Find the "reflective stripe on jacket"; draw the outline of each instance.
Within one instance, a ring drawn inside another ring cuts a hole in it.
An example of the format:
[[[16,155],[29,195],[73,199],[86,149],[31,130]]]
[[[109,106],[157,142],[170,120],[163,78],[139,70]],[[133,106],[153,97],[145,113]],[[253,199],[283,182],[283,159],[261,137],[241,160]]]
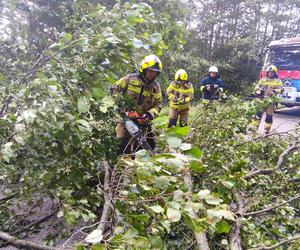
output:
[[[192,83],[188,82],[182,84],[176,81],[172,81],[167,89],[167,95],[170,102],[170,107],[176,110],[180,110],[189,109],[191,101],[193,100],[194,91]],[[176,97],[177,100],[174,100],[174,97]],[[179,99],[180,100],[182,101],[180,103]]]
[[[260,90],[266,92],[263,94],[270,96],[275,95],[273,94],[279,93],[283,86],[283,85],[282,81],[278,78],[271,78],[265,77],[261,79],[260,79],[258,83],[255,87],[255,91]]]
[[[129,74],[122,78],[117,81],[111,88],[111,93],[114,95],[119,93],[132,98],[134,105],[133,109],[141,115],[145,114],[146,112],[150,113],[153,118],[157,117],[162,107],[162,97],[160,85],[159,83],[155,81],[151,85],[146,85],[142,80],[138,73],[132,73],[134,74]]]

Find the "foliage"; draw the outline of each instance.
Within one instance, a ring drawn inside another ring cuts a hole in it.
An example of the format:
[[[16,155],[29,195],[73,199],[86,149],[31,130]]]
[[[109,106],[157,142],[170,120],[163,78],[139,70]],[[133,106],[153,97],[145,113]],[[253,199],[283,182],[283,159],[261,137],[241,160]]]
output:
[[[59,238],[68,238],[82,226],[89,234],[84,244],[78,248],[104,249],[108,248],[129,249],[180,249],[195,248],[194,235],[202,231],[207,235],[211,249],[229,249],[235,227],[241,222],[242,239],[244,248],[273,244],[298,232],[299,199],[288,202],[269,212],[252,215],[247,214],[291,199],[298,194],[300,154],[297,150],[288,153],[279,165],[280,155],[292,144],[299,145],[299,134],[279,135],[250,138],[245,132],[252,115],[257,110],[257,102],[242,102],[236,97],[231,97],[224,103],[217,103],[206,106],[199,105],[191,109],[191,127],[166,129],[166,116],[159,117],[155,122],[158,146],[157,155],[150,157],[145,151],[139,151],[135,158],[117,158],[116,151],[117,142],[114,136],[117,108],[113,101],[108,95],[108,89],[118,78],[138,67],[138,63],[146,54],[155,53],[163,59],[165,73],[160,76],[164,87],[175,71],[181,67],[188,68],[190,79],[195,83],[204,75],[211,64],[216,64],[220,69],[229,90],[244,89],[247,82],[253,81],[255,77],[254,59],[259,48],[266,45],[272,38],[295,34],[299,3],[286,1],[207,1],[203,3],[172,1],[110,1],[62,1],[62,5],[55,1],[15,1],[5,0],[1,10],[7,20],[12,18],[2,33],[0,81],[1,125],[0,186],[0,229],[22,238],[33,229],[30,225],[34,209],[25,214],[21,211],[25,204],[35,208],[46,199],[53,200],[56,206],[54,222],[55,234],[48,236],[48,243],[60,245]],[[94,223],[101,220],[108,193],[111,199],[109,204],[112,208],[108,230],[94,229]],[[112,174],[109,192],[105,187],[107,176],[104,164],[109,164]],[[299,243],[291,243],[291,249],[299,249]],[[267,174],[252,174],[262,169],[267,170]],[[239,201],[245,204],[243,211],[239,210]],[[291,14],[294,18],[284,15],[295,7]],[[2,196],[11,194],[12,198],[5,200]],[[271,33],[266,31],[271,26]]]
[[[116,142],[114,136],[114,129],[116,108],[113,101],[107,95],[107,91],[111,84],[124,74],[131,70],[144,55],[153,51],[160,53],[169,47],[176,49],[176,44],[167,45],[164,39],[168,36],[168,32],[174,29],[180,35],[180,28],[166,17],[157,22],[153,11],[148,4],[140,4],[132,5],[126,4],[122,6],[118,5],[109,11],[104,6],[88,6],[84,10],[88,13],[78,18],[78,12],[69,23],[69,29],[74,29],[73,33],[63,32],[59,35],[59,40],[50,46],[36,67],[32,68],[21,84],[13,82],[8,86],[3,88],[2,104],[4,108],[4,114],[1,118],[1,140],[2,144],[1,165],[1,178],[5,180],[11,192],[17,192],[22,200],[25,195],[30,201],[33,194],[41,194],[59,201],[60,207],[59,217],[64,217],[68,224],[73,225],[82,220],[86,222],[94,220],[102,201],[97,192],[96,184],[103,179],[101,162],[106,159],[111,163],[116,161]],[[8,98],[7,91],[12,98]]]
[[[248,139],[244,132],[251,117],[250,115],[254,113],[256,104],[247,102],[241,103],[236,99],[231,99],[224,105],[213,105],[206,109],[202,109],[198,110],[196,118],[193,122],[193,128],[195,132],[192,136],[191,140],[203,151],[202,162],[203,167],[200,175],[194,175],[195,183],[202,183],[198,186],[194,185],[200,189],[206,188],[218,194],[221,199],[230,204],[236,203],[233,193],[236,191],[240,193],[245,204],[247,211],[258,210],[291,198],[297,196],[297,182],[292,181],[297,174],[297,165],[299,161],[299,151],[293,152],[289,157],[286,164],[275,170],[279,155],[293,142],[297,142],[297,135],[285,136],[287,137],[276,136],[268,137],[255,140]],[[269,214],[260,214],[257,216],[244,218],[243,227],[243,238],[245,248],[263,245],[269,245],[289,236],[297,231],[298,223],[296,214],[299,209],[299,203],[295,202],[286,205]],[[250,178],[247,177],[248,173],[260,169],[265,169],[268,168],[274,169],[273,173],[254,176]],[[205,124],[210,124],[210,126],[205,126]],[[275,227],[280,229],[270,229]]]

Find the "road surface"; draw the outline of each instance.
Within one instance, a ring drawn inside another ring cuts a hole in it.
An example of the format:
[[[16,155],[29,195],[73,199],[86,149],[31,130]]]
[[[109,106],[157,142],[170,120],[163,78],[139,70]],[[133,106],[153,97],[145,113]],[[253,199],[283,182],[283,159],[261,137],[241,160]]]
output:
[[[276,111],[273,118],[273,123],[272,127],[273,133],[275,129],[278,132],[286,132],[293,129],[299,124],[300,124],[300,106],[298,107],[286,108],[282,108]],[[263,122],[262,122],[258,131],[263,133]],[[264,116],[262,120],[263,121],[264,121]]]

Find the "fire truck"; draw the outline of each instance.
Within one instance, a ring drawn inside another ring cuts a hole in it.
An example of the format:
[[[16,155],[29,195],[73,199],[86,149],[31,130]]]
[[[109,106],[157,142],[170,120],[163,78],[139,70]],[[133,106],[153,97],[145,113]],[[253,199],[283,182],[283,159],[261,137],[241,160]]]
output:
[[[300,37],[284,39],[273,41],[264,49],[266,53],[262,69],[259,76],[261,78],[266,76],[266,68],[271,64],[275,65],[278,69],[277,75],[282,81],[284,85],[284,92],[280,95],[281,103],[288,107],[296,106],[300,106]]]

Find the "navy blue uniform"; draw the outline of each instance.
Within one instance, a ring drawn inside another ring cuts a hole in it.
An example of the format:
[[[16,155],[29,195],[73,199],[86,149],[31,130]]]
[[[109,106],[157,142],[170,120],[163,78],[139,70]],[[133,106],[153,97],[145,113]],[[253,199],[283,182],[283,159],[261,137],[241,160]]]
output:
[[[200,88],[203,94],[202,99],[203,97],[203,101],[205,100],[209,102],[209,101],[213,100],[217,100],[219,97],[218,87],[219,88],[224,88],[224,82],[219,77],[215,78],[214,79],[209,76],[208,76],[203,79],[202,79]],[[210,90],[208,90],[207,85],[210,85]]]

